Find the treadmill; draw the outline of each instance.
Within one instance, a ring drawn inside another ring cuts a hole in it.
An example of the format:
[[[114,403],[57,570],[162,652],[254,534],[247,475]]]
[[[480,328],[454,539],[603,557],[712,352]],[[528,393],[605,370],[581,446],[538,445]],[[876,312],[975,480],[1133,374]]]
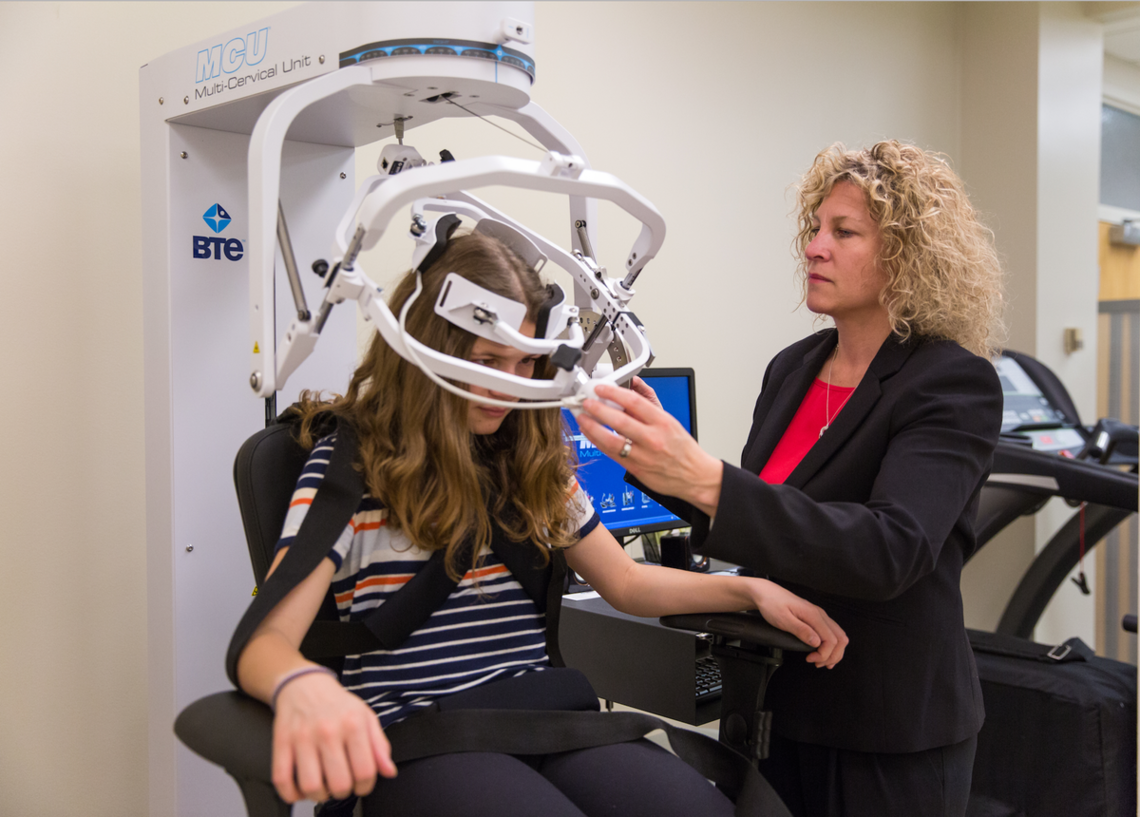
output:
[[[1053,595],[1081,558],[1082,522],[1080,508],[1084,504],[1084,539],[1087,552],[1138,509],[1137,428],[1106,417],[1090,428],[1082,424],[1070,395],[1055,374],[1036,359],[1021,353],[1006,350],[995,363],[1004,392],[1004,411],[1000,439],[990,477],[982,490],[976,526],[979,550],[1017,517],[1034,514],[1051,498],[1058,495],[1077,510],[1035,558],[1017,586],[997,626],[996,632],[1028,639]]]

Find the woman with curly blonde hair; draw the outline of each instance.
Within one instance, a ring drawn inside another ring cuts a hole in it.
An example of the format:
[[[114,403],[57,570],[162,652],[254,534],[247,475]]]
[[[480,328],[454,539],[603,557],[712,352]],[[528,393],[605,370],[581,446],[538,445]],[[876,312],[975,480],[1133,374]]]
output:
[[[571,685],[574,700],[597,708],[597,698],[581,674],[568,683],[565,669],[552,670],[546,652],[545,617],[514,567],[550,559],[551,548],[564,549],[566,562],[616,608],[637,615],[757,608],[771,622],[817,647],[808,658],[822,668],[836,665],[847,639],[822,610],[765,579],[692,574],[634,563],[608,532],[574,478],[574,464],[558,408],[527,410],[475,402],[442,390],[377,336],[343,396],[324,403],[309,396],[302,402],[302,443],[313,450],[297,484],[269,576],[279,567],[322,488],[339,433],[357,438],[354,462],[367,488],[351,521],[321,563],[264,617],[239,653],[236,675],[242,690],[274,706],[273,783],[285,801],[364,798],[364,815],[516,815],[727,815],[734,812],[730,800],[680,759],[643,740],[535,756],[466,751],[402,761],[398,778],[384,729],[431,708],[503,708],[556,709]],[[549,361],[459,329],[433,312],[448,272],[526,307],[521,333],[533,337],[547,291],[537,275],[504,243],[476,232],[454,238],[427,271],[410,273],[394,290],[391,307],[399,312],[422,278],[423,290],[407,310],[406,328],[413,337],[433,349],[521,377],[550,377]],[[436,610],[399,643],[346,658],[340,677],[303,657],[298,648],[331,587],[342,622],[362,622],[423,574],[440,552],[453,585]],[[318,439],[316,417],[329,411],[338,418],[336,433]],[[518,399],[471,385],[470,392],[504,402]],[[338,802],[323,813],[352,813],[352,803]]]
[[[784,349],[768,366],[739,469],[709,456],[660,409],[651,390],[637,380],[633,390],[598,388],[598,396],[622,405],[624,413],[588,400],[579,427],[600,449],[621,461],[636,480],[693,524],[692,543],[700,552],[748,567],[827,609],[851,638],[845,659],[832,673],[812,674],[793,658],[773,677],[766,699],[774,714],[770,757],[761,767],[796,816],[964,815],[983,710],[977,675],[964,626],[959,580],[963,564],[976,548],[974,518],[1001,427],[1002,392],[989,356],[1000,330],[1001,272],[990,232],[980,223],[960,180],[940,156],[894,140],[858,151],[835,145],[820,153],[798,187],[799,277],[808,309],[835,324]]]
[[[911,336],[952,340],[977,355],[992,356],[1001,330],[1002,274],[991,232],[979,220],[961,181],[942,156],[893,141],[879,143],[865,151],[847,151],[839,143],[821,152],[798,187],[799,231],[794,244],[801,261],[797,272],[806,296],[810,286],[811,259],[806,251],[818,229],[813,215],[838,183],[845,182],[861,190],[881,236],[880,264],[887,280],[880,294],[893,332],[905,340]]]

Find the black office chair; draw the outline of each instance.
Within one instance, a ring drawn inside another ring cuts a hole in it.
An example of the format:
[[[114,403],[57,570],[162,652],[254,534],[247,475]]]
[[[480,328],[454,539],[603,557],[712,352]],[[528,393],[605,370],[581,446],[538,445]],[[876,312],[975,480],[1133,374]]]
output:
[[[277,797],[271,778],[273,712],[267,706],[237,690],[213,694],[191,704],[178,715],[174,727],[177,736],[194,752],[224,768],[239,784],[250,817],[289,817],[292,808]],[[739,719],[730,716],[726,743],[753,758],[758,748],[766,753],[767,731],[753,728],[768,678],[779,664],[782,650],[810,651],[810,647],[789,634],[771,626],[758,615],[744,614],[674,617],[679,626],[715,633],[720,644],[713,647],[723,666],[725,706],[743,712]],[[254,434],[241,446],[234,464],[235,484],[256,584],[263,585],[297,479],[309,454],[293,439],[291,423],[274,424]],[[331,591],[301,647],[307,658],[339,670],[338,661],[322,643],[321,631],[337,625],[338,617]],[[769,722],[760,717],[760,728]]]
[[[814,649],[791,634],[773,627],[755,612],[676,615],[661,617],[660,622],[668,627],[706,633],[712,637],[711,652],[720,670],[722,686],[718,740],[748,758],[755,765],[768,757],[772,718],[772,713],[763,708],[768,682],[782,663],[784,651],[809,652]]]

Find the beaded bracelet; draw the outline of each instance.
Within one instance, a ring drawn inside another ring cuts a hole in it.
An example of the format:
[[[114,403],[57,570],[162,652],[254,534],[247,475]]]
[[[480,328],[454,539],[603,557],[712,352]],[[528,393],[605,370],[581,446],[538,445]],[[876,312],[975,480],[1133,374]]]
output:
[[[275,712],[277,698],[283,688],[292,681],[305,675],[316,673],[324,673],[336,678],[337,676],[335,672],[327,667],[310,665],[295,670],[287,674],[277,682],[272,694],[270,705]]]

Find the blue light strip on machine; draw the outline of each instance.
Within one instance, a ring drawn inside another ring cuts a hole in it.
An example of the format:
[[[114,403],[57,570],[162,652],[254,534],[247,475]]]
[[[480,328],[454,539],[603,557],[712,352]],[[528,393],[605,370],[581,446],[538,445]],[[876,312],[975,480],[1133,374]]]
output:
[[[428,39],[404,39],[390,40],[363,45],[341,53],[339,57],[339,67],[347,67],[375,59],[393,56],[418,56],[433,55],[456,56],[489,60],[515,67],[527,73],[533,83],[535,76],[535,62],[524,53],[501,45],[474,41],[432,38]]]

